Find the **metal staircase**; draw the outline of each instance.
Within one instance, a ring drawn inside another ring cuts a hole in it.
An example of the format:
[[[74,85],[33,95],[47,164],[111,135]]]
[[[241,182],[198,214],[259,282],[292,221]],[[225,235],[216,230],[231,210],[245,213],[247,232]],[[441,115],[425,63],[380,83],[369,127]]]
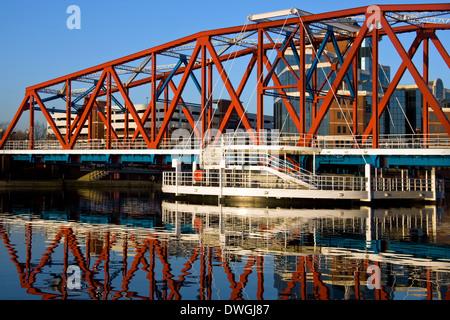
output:
[[[317,189],[316,185],[315,176],[312,172],[307,171],[299,166],[272,155],[268,155],[267,161],[263,167],[263,169],[282,178],[282,179],[291,181],[304,186],[310,189]]]
[[[94,170],[76,180],[80,181],[95,181],[99,180],[108,174],[108,172],[104,170]]]
[[[283,160],[277,155],[269,154],[268,152],[259,150],[223,150],[223,151],[218,148],[213,152],[209,151],[208,156],[209,163],[213,162],[219,164],[221,159],[225,160],[228,167],[252,168],[265,171],[266,172],[279,177],[284,180],[292,182],[305,187],[308,189],[317,189],[316,180],[318,180],[316,175],[289,161]],[[210,157],[211,153],[214,153],[214,157]]]

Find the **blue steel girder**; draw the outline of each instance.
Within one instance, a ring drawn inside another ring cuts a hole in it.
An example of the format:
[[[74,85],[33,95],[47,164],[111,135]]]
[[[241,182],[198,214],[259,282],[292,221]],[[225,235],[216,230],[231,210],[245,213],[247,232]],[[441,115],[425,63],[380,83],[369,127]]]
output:
[[[121,110],[122,113],[126,112],[125,111],[125,109],[119,101],[115,98],[113,94],[111,94],[111,98]],[[107,93],[107,89],[103,86],[102,85],[102,90],[106,93]]]
[[[306,79],[305,83],[308,90],[311,90],[309,84],[312,78],[313,74],[317,68],[318,63],[328,42],[330,37],[330,33],[328,32],[327,32],[324,37],[313,61],[306,75]]]
[[[333,27],[329,26],[328,27],[328,32],[332,33],[331,34],[330,37],[337,56],[340,64],[341,66],[343,63],[343,59],[342,54],[339,47],[335,35],[334,37]],[[355,94],[351,80],[348,71],[345,75],[345,80],[349,89],[350,93],[353,99],[355,96]]]
[[[86,90],[81,94],[71,101],[71,107],[76,111],[71,113],[78,113],[78,109],[79,111],[84,106],[77,103],[89,94],[94,90],[97,83],[97,80],[95,80],[95,84],[91,87]],[[67,102],[66,96],[62,94],[61,95],[57,95],[41,100],[44,102],[50,101],[56,99],[56,98],[60,98],[66,102]],[[57,110],[57,112],[61,112],[65,113],[67,111],[65,110]]]
[[[41,99],[43,103],[55,100],[61,98],[65,99],[65,96],[57,94],[46,98]],[[52,108],[52,109],[49,110],[50,113],[59,112],[65,113],[67,111],[65,110]],[[34,100],[33,103],[34,110],[39,111],[41,111],[40,107],[38,104],[36,100]]]
[[[268,83],[271,79],[275,71],[278,64],[282,59],[280,55],[283,55],[288,46],[291,46],[291,42],[293,44],[292,32],[286,32],[286,35],[284,40],[280,48],[279,49],[275,48],[277,52],[277,56],[275,60],[272,65],[271,69],[266,76],[263,82],[263,86],[266,87]],[[299,77],[295,74],[293,75],[297,78]],[[294,53],[297,50],[293,50]]]
[[[73,107],[75,107],[77,103],[78,102],[85,97],[94,90],[97,84],[97,82],[96,80],[93,86],[89,88],[80,95],[77,97],[72,101],[71,100],[72,106]],[[65,97],[64,98],[65,100]]]
[[[186,56],[182,55],[180,55],[180,59],[172,70],[169,75],[165,80],[161,87],[157,92],[156,96],[157,100],[159,97],[164,91],[169,84],[170,82],[176,74],[178,70],[186,59],[187,59]]]
[[[333,27],[328,26],[327,32],[324,37],[318,50],[314,60],[306,76],[306,90],[312,94],[312,90],[310,86],[310,82],[312,78],[313,74],[316,70],[321,57],[329,41],[331,40],[340,64],[341,66],[343,63],[343,58],[341,53],[335,36],[333,31]],[[354,98],[355,94],[351,80],[348,71],[345,75],[345,80],[349,89],[352,98]]]
[[[200,94],[201,94],[202,91],[201,86],[196,77],[194,73],[192,72],[191,71],[190,75],[196,87]],[[188,62],[187,63],[187,59],[183,59],[182,61],[185,66],[187,66]]]

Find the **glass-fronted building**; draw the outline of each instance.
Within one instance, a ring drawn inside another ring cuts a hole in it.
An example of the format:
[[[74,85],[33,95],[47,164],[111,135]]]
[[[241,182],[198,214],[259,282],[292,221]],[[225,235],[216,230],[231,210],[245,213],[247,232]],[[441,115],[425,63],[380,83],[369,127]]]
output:
[[[358,78],[358,127],[353,133],[352,122],[352,102],[348,99],[337,98],[333,101],[318,131],[318,135],[362,134],[369,123],[372,113],[372,38],[366,38],[362,43],[359,54]],[[379,122],[380,126],[379,130],[380,134],[410,134],[423,132],[423,101],[422,94],[415,83],[414,85],[398,85],[391,97],[387,106]],[[282,132],[289,133],[299,133],[288,112],[281,97],[274,91],[274,127]],[[450,111],[450,89],[446,89],[442,80],[438,78],[433,81],[429,82],[429,87],[439,103],[444,113],[449,117]],[[325,96],[336,76],[336,72],[333,72],[329,80],[325,81],[331,69],[330,63],[326,57],[322,56],[317,66],[317,89],[323,84],[320,94]],[[281,60],[277,66],[276,72],[282,85],[294,85],[298,83],[287,66]],[[379,99],[381,100],[390,83],[390,66],[379,65]],[[429,107],[429,133],[445,132],[443,128],[432,109]],[[307,94],[305,116],[305,132],[308,132],[311,125],[314,104],[311,98]],[[288,97],[295,110],[299,113],[299,94],[295,88],[285,90]],[[285,54],[286,59],[294,71],[298,72],[298,66],[292,51],[287,50]],[[306,48],[306,74],[312,64],[312,48]],[[329,59],[333,62],[337,61],[337,55],[332,51],[325,51]],[[337,93],[350,94],[344,81]],[[318,111],[323,99],[319,99],[316,107]],[[351,66],[348,75],[352,78]]]
[[[423,123],[423,99],[422,94],[416,84],[412,85],[398,85],[389,101],[389,105],[380,120],[380,133],[385,134],[405,134],[420,133],[424,132]],[[442,79],[438,78],[429,82],[429,87],[439,103],[443,112],[448,116],[450,112],[450,90],[445,88]],[[429,106],[429,133],[437,133],[444,132],[443,128],[433,110]]]

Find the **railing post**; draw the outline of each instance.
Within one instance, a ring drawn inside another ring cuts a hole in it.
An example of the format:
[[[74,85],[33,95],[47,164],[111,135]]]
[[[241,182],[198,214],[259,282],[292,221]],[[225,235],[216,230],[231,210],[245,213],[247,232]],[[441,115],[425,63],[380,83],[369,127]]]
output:
[[[434,166],[431,170],[431,183],[432,199],[434,202],[437,198],[437,193],[436,176],[435,169]]]
[[[372,200],[371,175],[371,165],[369,164],[365,164],[365,176],[366,182],[365,180],[366,186],[367,198],[366,200],[370,201]]]

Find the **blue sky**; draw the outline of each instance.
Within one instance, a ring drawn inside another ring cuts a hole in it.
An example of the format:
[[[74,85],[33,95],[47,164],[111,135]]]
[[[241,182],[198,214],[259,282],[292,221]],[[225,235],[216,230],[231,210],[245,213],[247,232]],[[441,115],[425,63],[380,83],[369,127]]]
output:
[[[247,0],[209,1],[202,0],[182,1],[159,1],[71,0],[37,0],[3,1],[0,12],[0,41],[2,50],[0,50],[0,122],[10,122],[24,96],[26,87],[164,43],[185,36],[201,31],[245,24],[248,15],[296,7],[314,13],[331,11],[374,4],[370,1],[327,1]],[[450,88],[450,72],[441,59],[431,59],[430,78],[442,77],[445,87]],[[73,4],[78,5],[81,10],[81,30],[69,30],[66,26],[66,21],[69,16],[66,12],[67,7]],[[380,62],[392,66],[394,72],[401,61],[396,53],[391,53],[387,50],[381,52]],[[450,33],[437,33],[445,47],[450,44]],[[403,1],[399,0],[395,3],[427,3],[424,1]],[[412,82],[411,78],[406,77],[401,83]],[[410,41],[403,44],[409,48]],[[429,45],[433,55],[434,46]]]

